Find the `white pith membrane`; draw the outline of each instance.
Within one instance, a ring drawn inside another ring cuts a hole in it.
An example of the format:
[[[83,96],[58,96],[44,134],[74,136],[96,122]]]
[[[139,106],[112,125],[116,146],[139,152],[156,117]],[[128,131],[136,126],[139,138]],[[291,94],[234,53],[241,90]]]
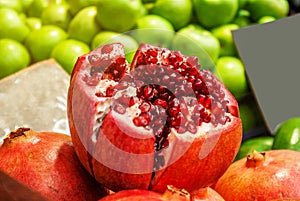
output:
[[[139,107],[142,100],[141,99],[131,106],[126,108],[124,113],[121,114],[113,110],[113,106],[117,103],[115,101],[117,100],[125,94],[131,97],[137,97],[137,88],[134,86],[129,86],[125,89],[117,90],[112,97],[107,97],[106,94],[107,89],[117,86],[120,83],[113,80],[107,79],[101,79],[96,85],[91,93],[96,101],[96,112],[94,116],[93,133],[91,136],[92,143],[96,144],[100,129],[104,119],[109,112],[112,111],[115,118],[128,123],[128,127],[135,128],[142,135],[138,136],[142,139],[155,135],[152,128],[146,128],[142,126],[136,126],[133,122],[134,118],[138,117],[142,113]],[[190,143],[196,138],[207,135],[207,133],[214,133],[229,124],[231,119],[236,117],[227,111],[226,115],[230,120],[225,122],[224,124],[218,123],[214,125],[210,122],[201,122],[201,126],[197,126],[196,132],[192,133],[187,130],[179,134],[175,128],[171,128],[168,136],[175,136],[183,141],[186,141]],[[164,159],[167,164],[153,164],[153,173],[168,164],[170,164],[169,158],[171,153],[167,153],[166,149],[162,148],[161,150],[156,150],[155,159],[155,163],[161,163],[158,158],[163,155]],[[123,50],[121,45],[114,45],[111,53],[101,54],[99,53],[97,57],[115,59],[117,56],[124,55]],[[188,112],[186,116],[187,123],[193,121],[192,116],[196,106],[187,106]],[[169,55],[170,51],[166,50],[157,55],[157,59],[162,63],[164,63],[166,57]],[[87,56],[84,72],[88,71],[91,67]],[[187,103],[196,98],[195,96],[185,96],[184,98]],[[207,86],[211,94],[213,94],[214,86]],[[227,100],[227,95],[225,90],[225,97],[224,101],[227,101],[229,105],[231,100]],[[188,57],[184,57],[183,62],[187,62]],[[207,110],[203,105],[203,109],[210,113],[210,110]],[[149,147],[149,149],[156,149],[154,144],[153,147]],[[130,136],[130,132],[122,131]],[[172,144],[169,144],[169,147],[174,148]],[[97,96],[94,94],[102,94],[101,96]],[[228,109],[223,108],[225,112]],[[180,126],[186,126],[185,124]]]

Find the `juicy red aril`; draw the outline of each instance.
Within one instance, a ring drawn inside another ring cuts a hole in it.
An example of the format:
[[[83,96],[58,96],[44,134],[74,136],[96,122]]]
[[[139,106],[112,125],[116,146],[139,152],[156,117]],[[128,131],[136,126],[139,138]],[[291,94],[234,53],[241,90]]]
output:
[[[114,111],[118,112],[120,114],[125,114],[126,110],[123,105],[119,104],[115,104],[113,110],[114,108]]]
[[[156,105],[158,105],[164,108],[168,107],[167,106],[167,102],[165,100],[161,99],[156,99],[153,104]]]
[[[133,123],[137,126],[142,126],[144,127],[149,125],[150,123],[150,119],[149,114],[145,113],[142,113],[142,114],[137,117],[136,116],[133,120]]]
[[[142,112],[149,112],[151,108],[151,104],[147,102],[143,102],[139,107],[139,108],[141,111]]]
[[[101,53],[104,54],[109,54],[113,49],[113,47],[109,44],[105,45],[104,45],[101,50]]]
[[[126,73],[129,67],[128,63],[125,58],[125,55],[121,56],[122,54],[123,49],[123,45],[119,44],[115,44],[115,45],[108,44],[103,46],[102,47],[91,54],[88,55],[87,59],[90,65],[88,68],[89,68],[89,73],[83,76],[83,81],[84,81],[89,85],[93,86],[97,85],[100,81],[101,80],[108,79],[116,81],[119,81],[121,77],[123,77]],[[102,96],[106,96],[106,94],[96,93],[97,94]],[[116,52],[114,53],[116,54],[111,54],[112,51]]]
[[[129,105],[128,106],[130,107],[136,104],[137,102],[138,104],[139,98],[135,96],[133,97],[131,97],[129,101]]]

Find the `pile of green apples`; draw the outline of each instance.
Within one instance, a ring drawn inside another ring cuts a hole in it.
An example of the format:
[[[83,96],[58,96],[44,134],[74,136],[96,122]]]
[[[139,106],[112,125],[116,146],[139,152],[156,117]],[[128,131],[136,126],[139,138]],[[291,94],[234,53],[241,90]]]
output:
[[[46,59],[53,58],[70,74],[79,55],[87,53],[99,46],[111,42],[121,42],[125,45],[127,52],[126,57],[130,63],[134,52],[142,42],[165,47],[176,50],[180,50],[183,54],[197,56],[202,67],[210,69],[219,77],[240,103],[240,112],[243,122],[244,132],[260,125],[262,122],[254,100],[252,96],[243,64],[238,55],[232,36],[232,31],[241,28],[254,24],[265,23],[285,17],[289,15],[289,4],[287,0],[112,0],[0,0],[0,79],[8,76],[35,63]]]

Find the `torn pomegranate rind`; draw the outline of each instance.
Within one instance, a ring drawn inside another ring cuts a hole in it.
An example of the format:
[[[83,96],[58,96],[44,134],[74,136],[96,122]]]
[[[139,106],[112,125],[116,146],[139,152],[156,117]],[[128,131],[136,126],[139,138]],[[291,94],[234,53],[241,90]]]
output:
[[[229,156],[233,160],[241,139],[241,128],[238,110],[237,102],[220,81],[209,70],[201,70],[196,57],[188,57],[183,55],[178,51],[172,51],[165,48],[156,47],[146,44],[141,44],[130,66],[125,57],[122,44],[117,43],[103,46],[79,58],[73,72],[69,92],[69,113],[70,127],[79,148],[78,154],[89,171],[102,182],[107,179],[105,174],[109,175],[114,174],[118,180],[109,182],[111,186],[131,186],[126,182],[120,182],[121,178],[132,177],[133,182],[138,183],[135,187],[152,188],[159,183],[169,166],[176,164],[196,144],[200,147],[195,147],[192,154],[198,164],[199,156],[206,158],[217,146],[222,135],[230,124],[234,125],[233,133],[227,134],[233,139]],[[208,132],[215,136],[207,148],[202,154],[200,148],[206,144]],[[82,149],[89,153],[86,155]]]

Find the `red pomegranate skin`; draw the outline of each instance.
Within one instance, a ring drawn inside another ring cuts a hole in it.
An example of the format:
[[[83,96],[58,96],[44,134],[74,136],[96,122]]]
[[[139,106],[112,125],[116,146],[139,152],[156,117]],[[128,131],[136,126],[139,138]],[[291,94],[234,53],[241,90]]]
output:
[[[108,194],[105,188],[97,182],[83,167],[77,157],[72,144],[71,137],[65,134],[50,132],[36,132],[28,128],[20,128],[15,131],[11,132],[4,140],[0,148],[0,169],[34,190],[49,200],[74,201],[78,200],[79,201],[85,200],[94,201]]]
[[[168,146],[165,147],[158,153],[164,156],[164,161],[163,168],[155,169],[155,157],[158,152],[154,149],[155,139],[154,135],[144,130],[138,129],[128,122],[128,118],[118,116],[112,109],[106,113],[100,127],[95,127],[95,122],[97,111],[97,106],[105,103],[112,98],[104,96],[100,97],[96,97],[96,86],[99,81],[95,74],[91,72],[91,66],[88,61],[95,55],[109,54],[113,48],[115,55],[110,58],[114,64],[121,58],[125,58],[124,54],[115,50],[124,48],[122,44],[110,44],[98,48],[87,54],[79,57],[72,72],[68,94],[68,116],[71,135],[75,150],[82,164],[95,178],[99,182],[108,188],[114,191],[118,191],[126,189],[139,189],[152,190],[163,193],[167,185],[171,184],[181,189],[185,189],[191,191],[214,184],[217,180],[226,170],[232,162],[239,148],[242,137],[242,126],[238,111],[238,103],[232,95],[216,77],[209,71],[200,72],[213,78],[215,85],[222,85],[222,91],[229,102],[228,107],[228,112],[232,114],[230,122],[216,129],[200,133],[195,137],[184,135],[180,135],[170,132],[168,136]],[[152,46],[142,44],[137,52],[132,65],[124,64],[126,69],[119,73],[121,77],[129,71],[138,67],[138,55],[143,49],[152,48]],[[119,156],[118,150],[126,154]],[[110,77],[103,72],[103,76]],[[104,64],[98,63],[98,67]],[[144,156],[137,159],[140,155]]]
[[[178,189],[170,185],[168,185],[166,190],[163,194],[156,192],[147,190],[139,189],[131,189],[119,191],[115,193],[109,195],[97,201],[134,201],[171,201],[169,200],[176,201],[192,201],[191,198],[190,194],[186,191],[181,189]]]
[[[105,197],[99,200],[100,201],[116,201],[121,200],[119,201],[133,200],[137,201],[139,200],[144,201],[142,200],[151,201],[163,201],[163,200],[167,201],[172,200],[176,201],[180,200],[185,201],[225,201],[218,193],[211,188],[209,187],[199,189],[191,193],[186,192],[188,191],[178,189],[174,187],[169,185],[167,189],[163,194],[153,191],[146,190],[136,189],[123,190],[112,194]]]
[[[214,189],[227,201],[235,200],[244,201],[248,200],[263,201],[294,198],[300,198],[300,152],[289,150],[271,150],[259,153],[254,150],[253,155],[249,155],[245,158],[239,160],[233,163],[215,185]]]
[[[207,188],[202,188],[197,190],[193,192],[191,192],[191,197],[192,201],[225,201],[222,196],[215,191],[215,190],[210,187],[205,187]]]

